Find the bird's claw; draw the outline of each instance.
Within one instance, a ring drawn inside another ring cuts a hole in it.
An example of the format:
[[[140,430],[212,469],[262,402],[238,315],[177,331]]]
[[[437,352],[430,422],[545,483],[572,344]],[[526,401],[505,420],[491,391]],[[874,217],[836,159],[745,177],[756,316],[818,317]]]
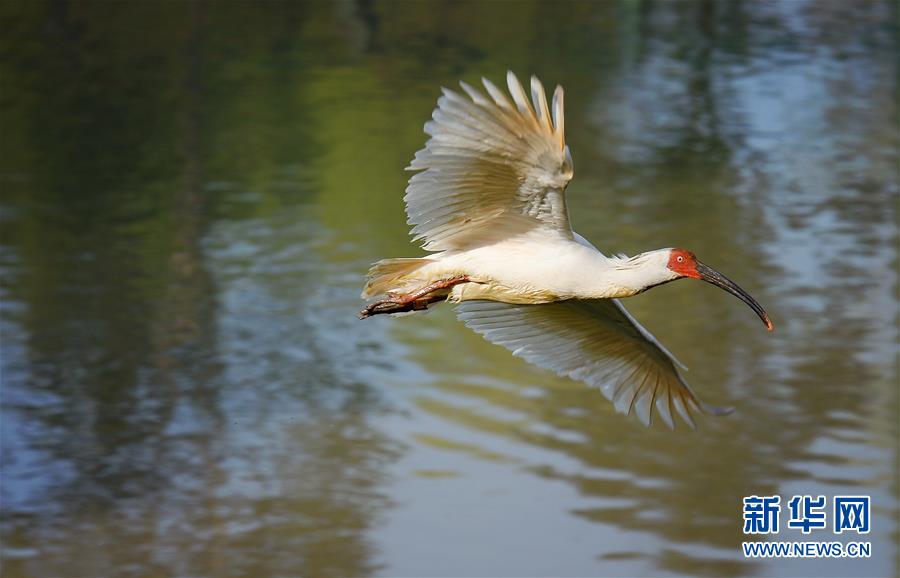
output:
[[[410,301],[404,301],[396,298],[379,301],[371,304],[361,311],[358,315],[359,319],[365,319],[374,315],[426,310],[428,305],[431,301],[427,299],[418,299]]]
[[[358,314],[359,318],[364,319],[371,316],[382,313],[387,313],[401,305],[398,301],[390,299],[376,302],[369,305]]]

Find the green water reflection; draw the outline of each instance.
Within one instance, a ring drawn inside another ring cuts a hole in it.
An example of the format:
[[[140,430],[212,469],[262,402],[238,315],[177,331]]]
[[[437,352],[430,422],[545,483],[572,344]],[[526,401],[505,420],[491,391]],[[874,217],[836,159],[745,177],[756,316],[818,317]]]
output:
[[[898,572],[897,163],[896,2],[749,2],[455,3],[393,2],[181,4],[48,2],[0,4],[5,32],[0,38],[0,265],[2,360],[2,561],[4,575],[293,575],[316,576],[413,575],[887,575]],[[568,194],[575,228],[606,251],[632,253],[665,246],[686,246],[760,298],[778,327],[770,336],[741,304],[700,283],[674,283],[629,300],[629,309],[689,366],[689,380],[707,401],[738,408],[729,418],[705,421],[698,432],[647,429],[621,416],[595,391],[531,367],[465,329],[448,309],[410,318],[356,321],[361,278],[372,259],[412,254],[401,204],[406,172],[441,85],[503,75],[508,68],[566,86],[567,133],[577,172]],[[749,562],[741,556],[740,499],[747,494],[871,494],[875,503],[872,559]]]

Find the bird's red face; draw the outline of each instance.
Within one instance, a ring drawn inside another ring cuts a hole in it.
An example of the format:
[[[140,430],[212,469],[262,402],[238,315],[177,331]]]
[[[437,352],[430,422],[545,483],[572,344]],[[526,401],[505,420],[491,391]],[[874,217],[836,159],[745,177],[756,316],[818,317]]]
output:
[[[700,278],[697,268],[698,262],[695,255],[691,252],[687,250],[679,248],[673,248],[670,253],[667,268],[683,277]]]
[[[667,268],[682,277],[688,277],[702,280],[717,286],[737,297],[751,307],[764,323],[769,331],[773,330],[774,326],[767,314],[760,304],[734,282],[710,267],[699,261],[693,253],[684,249],[676,248],[671,250],[667,264]]]

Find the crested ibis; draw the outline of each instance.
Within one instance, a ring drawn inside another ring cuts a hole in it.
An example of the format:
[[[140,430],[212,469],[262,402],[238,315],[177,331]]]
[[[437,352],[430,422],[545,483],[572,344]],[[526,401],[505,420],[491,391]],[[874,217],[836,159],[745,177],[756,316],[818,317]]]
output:
[[[539,79],[531,77],[531,102],[514,73],[507,73],[508,95],[484,78],[485,93],[461,81],[466,96],[445,88],[425,129],[430,138],[408,167],[414,173],[405,192],[406,211],[413,235],[430,254],[425,257],[380,260],[370,268],[362,298],[377,298],[360,313],[360,317],[424,310],[431,304],[446,301],[457,304],[457,316],[470,328],[533,363],[599,388],[621,413],[635,413],[648,426],[655,413],[672,429],[676,412],[693,428],[693,412],[729,413],[701,402],[677,369],[684,366],[627,312],[619,300],[676,279],[693,278],[712,283],[747,303],[771,332],[773,325],[763,307],[735,283],[696,258],[692,252],[678,248],[659,249],[632,256],[607,257],[570,227],[564,192],[573,175],[573,162],[564,137],[563,89],[557,85],[550,105]]]

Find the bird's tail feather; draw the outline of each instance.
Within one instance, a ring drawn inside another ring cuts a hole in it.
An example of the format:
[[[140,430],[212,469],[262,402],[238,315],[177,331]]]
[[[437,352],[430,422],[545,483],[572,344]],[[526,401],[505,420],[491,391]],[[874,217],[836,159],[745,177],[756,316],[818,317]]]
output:
[[[400,289],[407,284],[405,278],[423,266],[433,262],[433,260],[425,258],[394,258],[380,260],[372,265],[367,275],[367,281],[361,296],[364,299],[384,294],[390,291]]]

